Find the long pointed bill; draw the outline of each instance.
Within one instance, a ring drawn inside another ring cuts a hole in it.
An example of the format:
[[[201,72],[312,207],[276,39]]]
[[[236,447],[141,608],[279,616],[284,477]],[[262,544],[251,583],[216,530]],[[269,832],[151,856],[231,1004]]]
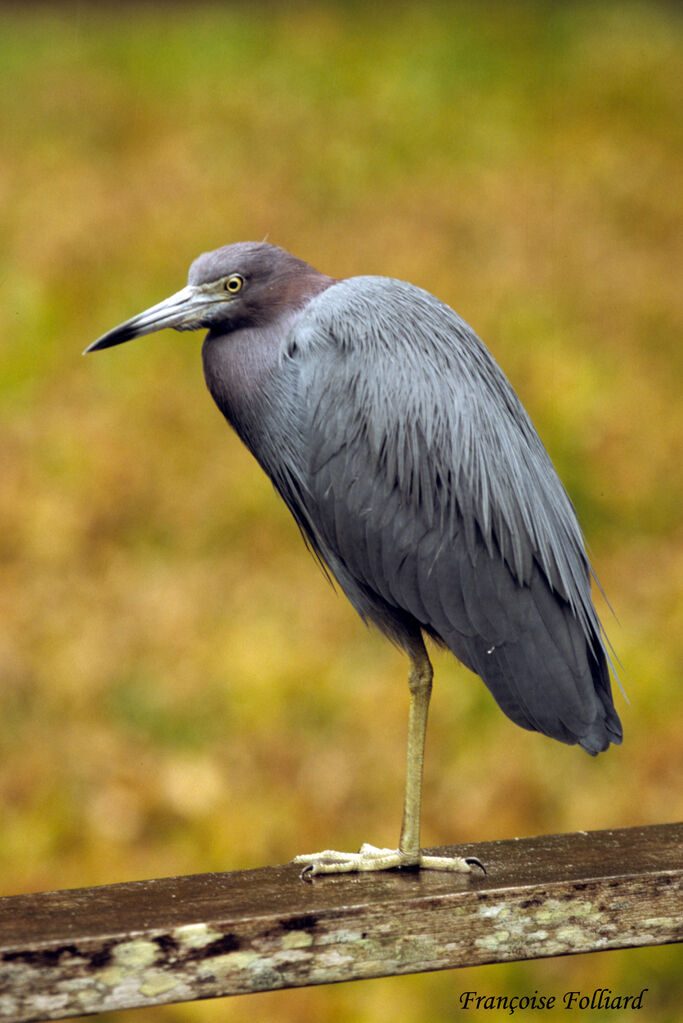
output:
[[[164,300],[107,332],[85,349],[84,354],[117,345],[138,337],[167,328],[182,330],[200,329],[203,325],[203,314],[209,306],[216,304],[216,297],[202,288],[187,286]]]

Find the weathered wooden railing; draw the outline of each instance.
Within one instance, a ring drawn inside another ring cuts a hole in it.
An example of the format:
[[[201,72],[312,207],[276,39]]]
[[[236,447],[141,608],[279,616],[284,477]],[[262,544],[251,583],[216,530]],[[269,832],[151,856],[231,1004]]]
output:
[[[600,950],[683,941],[683,824],[670,824],[610,831],[557,835],[457,847],[460,854],[478,856],[488,871],[467,876],[425,872],[326,876],[304,884],[295,865],[0,898],[0,1021],[43,1020],[209,997]]]

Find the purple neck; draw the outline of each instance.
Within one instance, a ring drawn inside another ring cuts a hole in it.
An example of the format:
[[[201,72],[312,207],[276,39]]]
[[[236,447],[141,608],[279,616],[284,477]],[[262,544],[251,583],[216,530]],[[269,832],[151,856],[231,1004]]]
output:
[[[312,299],[337,281],[314,271],[304,282],[299,278],[291,289],[283,294],[264,322],[251,324],[226,333],[210,330],[204,341],[202,351],[204,373],[207,386],[219,409],[250,449],[255,452],[255,441],[264,428],[273,388],[279,365],[282,343]]]

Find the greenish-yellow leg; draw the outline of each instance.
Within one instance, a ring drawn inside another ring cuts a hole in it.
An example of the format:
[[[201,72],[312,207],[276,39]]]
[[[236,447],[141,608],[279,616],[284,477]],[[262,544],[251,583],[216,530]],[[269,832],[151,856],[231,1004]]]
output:
[[[410,699],[406,779],[403,819],[398,849],[385,849],[363,844],[358,853],[346,853],[328,849],[319,853],[299,855],[292,861],[303,865],[302,877],[323,873],[339,873],[383,870],[397,868],[425,868],[446,871],[468,872],[477,860],[458,857],[444,857],[426,856],[420,852],[420,819],[425,740],[429,705],[431,695],[433,672],[422,638],[418,635],[410,647],[411,668],[409,678]]]

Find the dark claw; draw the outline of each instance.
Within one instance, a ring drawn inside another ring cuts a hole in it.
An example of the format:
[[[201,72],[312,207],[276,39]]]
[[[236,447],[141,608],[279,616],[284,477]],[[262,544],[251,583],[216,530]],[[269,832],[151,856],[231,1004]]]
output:
[[[314,864],[306,864],[302,869],[300,873],[300,879],[306,883],[311,884],[313,883]]]
[[[481,861],[477,858],[472,856],[470,857],[465,857],[465,862],[469,865],[475,865],[480,868],[485,876],[488,874],[485,867]]]

